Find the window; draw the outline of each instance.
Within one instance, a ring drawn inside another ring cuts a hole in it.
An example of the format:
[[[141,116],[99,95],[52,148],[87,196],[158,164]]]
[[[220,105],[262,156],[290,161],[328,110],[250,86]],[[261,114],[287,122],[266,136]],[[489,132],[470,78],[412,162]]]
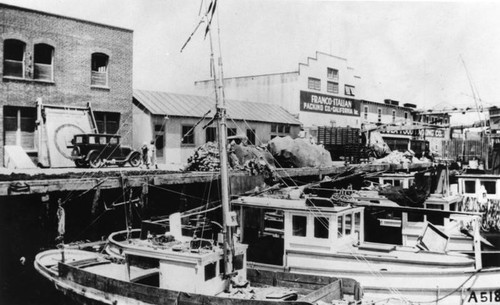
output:
[[[26,44],[20,40],[9,39],[4,41],[4,58],[3,75],[6,76],[13,77],[24,78],[24,68],[25,50]]]
[[[304,216],[293,215],[292,218],[292,231],[293,229],[292,235],[295,236],[300,236],[304,237],[306,236],[307,228],[307,218],[308,217]]]
[[[328,81],[327,84],[327,92],[337,94],[339,93],[339,87],[338,83]]]
[[[314,237],[317,238],[322,238],[327,239],[329,236],[329,218],[325,217],[315,217],[314,220]]]
[[[484,186],[487,193],[488,194],[496,194],[496,181],[481,181],[481,185],[483,185]]]
[[[348,214],[346,215],[345,216],[345,235],[349,235],[351,234],[352,224],[352,214]]]
[[[113,145],[117,145],[118,143],[118,137],[111,137],[109,141],[109,144]]]
[[[353,96],[355,95],[354,91],[355,87],[350,85],[345,85],[345,95],[349,96]]]
[[[248,144],[253,145],[255,145],[256,142],[255,129],[247,129],[246,131],[246,135],[248,140]]]
[[[184,125],[186,126],[182,126],[182,136],[181,143],[184,144],[194,144],[194,126],[192,125]]]
[[[392,122],[395,123],[396,119],[396,111],[394,110],[392,110]]]
[[[327,78],[330,79],[337,81],[338,81],[339,77],[339,71],[336,69],[331,68],[327,68]]]
[[[271,124],[271,139],[277,136],[279,136],[283,137],[290,134],[291,126],[286,124]]]
[[[206,265],[205,265],[204,269],[204,273],[205,277],[204,276],[205,281],[207,281],[215,277],[216,275],[216,262],[212,262],[214,263],[210,263]]]
[[[464,183],[465,193],[471,194],[475,194],[476,190],[476,184],[475,180],[465,180]]]
[[[405,112],[404,115],[405,122],[406,121],[408,120],[408,112]]]
[[[91,72],[91,86],[95,86],[108,87],[108,66],[109,58],[106,54],[100,53],[92,53]]]
[[[96,121],[97,127],[97,128],[100,133],[115,134],[118,132],[119,128],[120,117],[120,113],[106,112],[94,112],[94,116]]]
[[[308,80],[308,88],[314,90],[321,90],[321,83],[320,79],[314,78],[309,77]]]
[[[242,254],[234,256],[233,261],[233,265],[235,270],[239,270],[243,269],[244,265],[244,256],[245,255]]]
[[[205,131],[206,137],[206,142],[216,142],[216,136],[217,138],[216,131],[216,127],[207,127]]]
[[[53,79],[53,67],[54,49],[52,46],[45,44],[36,44],[34,47],[34,79],[50,81],[54,80]]]
[[[237,135],[237,129],[235,128],[227,128],[227,135],[228,137]]]
[[[5,106],[4,111],[4,145],[16,145],[28,150],[32,150],[35,149],[35,132],[36,112],[36,108],[24,107],[15,107]]]
[[[379,108],[377,109],[378,121],[380,124],[382,120],[382,110],[383,109]]]
[[[338,216],[337,219],[337,229],[338,237],[343,237],[344,234],[343,229],[343,216]]]
[[[368,120],[368,106],[364,106],[364,120]]]
[[[360,212],[356,212],[355,214],[354,212],[354,232],[358,234],[360,233],[361,223],[361,219],[360,214],[361,214]]]

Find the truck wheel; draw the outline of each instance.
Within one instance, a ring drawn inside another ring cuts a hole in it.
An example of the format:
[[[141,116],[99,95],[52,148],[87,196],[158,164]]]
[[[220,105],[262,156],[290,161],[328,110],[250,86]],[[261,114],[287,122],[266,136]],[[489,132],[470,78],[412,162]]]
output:
[[[132,167],[137,167],[141,165],[141,157],[139,153],[135,153],[130,157],[129,162]]]
[[[91,153],[88,158],[89,161],[88,161],[91,168],[97,168],[101,167],[103,163],[101,158],[99,154],[99,152],[95,151]]]

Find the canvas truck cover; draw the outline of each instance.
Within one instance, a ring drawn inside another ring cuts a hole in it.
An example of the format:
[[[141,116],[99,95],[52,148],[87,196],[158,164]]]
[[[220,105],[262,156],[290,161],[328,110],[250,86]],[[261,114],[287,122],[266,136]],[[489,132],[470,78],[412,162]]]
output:
[[[88,133],[93,132],[93,125],[90,113],[90,109],[65,109],[61,107],[56,107],[44,106],[45,117],[44,124],[44,140],[42,143],[42,149],[46,149],[48,153],[48,159],[43,163],[40,161],[44,166],[57,167],[75,167],[74,163],[70,158],[72,149],[68,148],[75,134]]]

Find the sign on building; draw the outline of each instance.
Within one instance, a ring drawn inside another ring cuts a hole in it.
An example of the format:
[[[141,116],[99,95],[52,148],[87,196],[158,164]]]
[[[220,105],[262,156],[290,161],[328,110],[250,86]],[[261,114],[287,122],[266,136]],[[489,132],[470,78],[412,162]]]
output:
[[[303,111],[314,112],[328,114],[332,114],[354,116],[360,116],[360,102],[357,100],[316,93],[303,91],[300,91],[300,110]]]

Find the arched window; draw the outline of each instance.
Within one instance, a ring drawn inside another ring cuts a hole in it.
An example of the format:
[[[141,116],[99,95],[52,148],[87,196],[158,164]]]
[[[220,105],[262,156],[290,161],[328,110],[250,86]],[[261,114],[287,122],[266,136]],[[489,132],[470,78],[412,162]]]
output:
[[[105,54],[101,53],[92,53],[91,72],[91,86],[95,86],[108,87],[108,70],[109,56]]]
[[[24,64],[26,44],[21,41],[13,39],[8,39],[4,41],[4,56],[3,75],[6,76],[13,77],[24,78]]]
[[[42,44],[36,44],[34,48],[34,79],[44,80],[51,81],[53,80],[53,68],[54,48],[49,45],[41,43]]]

